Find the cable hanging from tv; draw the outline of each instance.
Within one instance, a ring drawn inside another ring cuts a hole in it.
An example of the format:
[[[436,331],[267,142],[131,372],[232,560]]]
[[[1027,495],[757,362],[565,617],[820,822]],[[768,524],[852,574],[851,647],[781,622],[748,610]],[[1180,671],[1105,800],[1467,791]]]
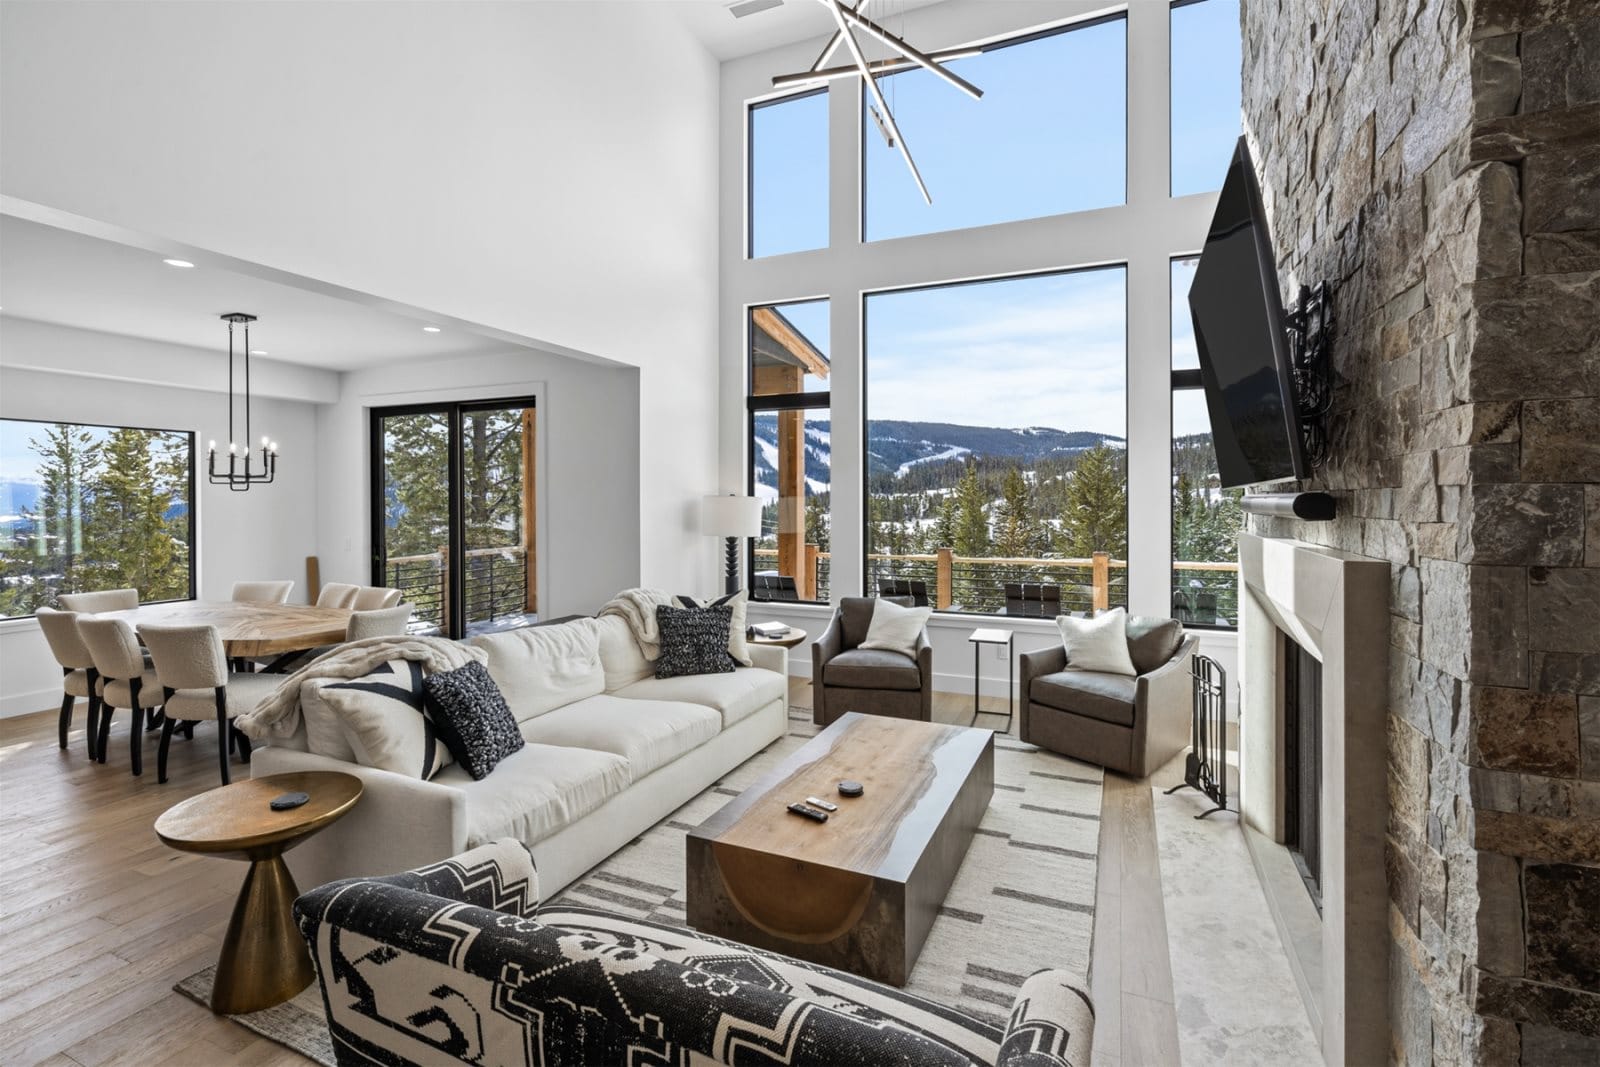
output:
[[[1325,281],[1312,286],[1300,286],[1294,309],[1285,315],[1285,327],[1289,337],[1292,369],[1304,457],[1309,467],[1316,469],[1325,465],[1328,452],[1327,418],[1333,406],[1334,382],[1331,353],[1335,324],[1331,286]]]

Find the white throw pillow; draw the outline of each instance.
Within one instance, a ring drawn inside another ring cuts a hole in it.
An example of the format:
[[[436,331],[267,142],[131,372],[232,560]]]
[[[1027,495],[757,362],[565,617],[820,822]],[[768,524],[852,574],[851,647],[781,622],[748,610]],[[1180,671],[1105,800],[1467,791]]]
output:
[[[1067,668],[1132,676],[1137,674],[1128,650],[1126,635],[1127,613],[1120,607],[1092,618],[1082,619],[1064,615],[1055,619],[1067,654]]]
[[[751,666],[752,662],[747,643],[747,616],[748,596],[746,591],[742,589],[734,593],[717,598],[699,599],[685,595],[677,595],[676,600],[681,607],[696,608],[726,606],[731,609],[731,617],[728,649],[729,653],[739,666]]]
[[[420,662],[397,659],[379,665],[363,677],[328,683],[320,688],[319,697],[339,719],[358,763],[415,778],[428,779],[454,760],[447,746],[437,737],[432,721],[426,716],[422,666]]]
[[[858,647],[865,649],[880,649],[915,656],[918,640],[932,612],[931,607],[905,607],[880,597],[874,602],[872,615],[866,635]]]
[[[335,678],[318,678],[302,683],[300,691],[300,708],[309,752],[350,763],[359,762],[348,739],[340,711],[330,706],[321,692],[326,686],[340,682]]]

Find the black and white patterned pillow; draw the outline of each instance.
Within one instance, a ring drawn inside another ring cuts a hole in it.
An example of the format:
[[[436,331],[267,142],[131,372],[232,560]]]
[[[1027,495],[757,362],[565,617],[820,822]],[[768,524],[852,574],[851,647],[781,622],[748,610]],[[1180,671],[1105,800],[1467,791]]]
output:
[[[733,613],[730,607],[676,608],[666,605],[657,605],[656,616],[660,638],[660,655],[656,662],[656,678],[733,672],[737,665],[727,648]]]
[[[727,606],[732,613],[729,635],[728,650],[738,666],[752,666],[752,660],[748,649],[746,629],[747,613],[747,593],[742,589],[715,599],[705,600],[682,594],[675,596],[676,606],[687,608],[718,607]]]
[[[502,760],[525,746],[516,721],[497,685],[483,664],[470,662],[459,668],[426,676],[423,683],[428,711],[439,734],[458,763],[476,780],[482,779]]]
[[[439,737],[425,711],[422,664],[416,661],[396,659],[378,665],[362,677],[323,686],[319,696],[334,714],[359,764],[427,780],[454,760],[448,748]]]

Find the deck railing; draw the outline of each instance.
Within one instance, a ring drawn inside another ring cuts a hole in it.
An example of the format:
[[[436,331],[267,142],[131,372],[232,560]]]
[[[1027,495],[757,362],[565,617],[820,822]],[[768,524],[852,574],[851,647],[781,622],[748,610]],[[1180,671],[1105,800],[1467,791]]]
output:
[[[920,580],[926,583],[934,607],[943,610],[996,614],[1006,608],[1005,586],[1009,583],[1036,583],[1060,586],[1062,612],[1087,611],[1127,603],[1127,562],[1099,552],[1088,558],[1023,558],[958,556],[950,549],[924,554],[868,554],[867,589],[875,590],[882,579]],[[1237,618],[1237,564],[1232,562],[1173,561],[1173,615],[1198,624],[1232,626]],[[831,557],[829,552],[806,552],[807,559],[815,559],[817,599],[826,601]],[[755,548],[758,569],[771,570],[777,566],[776,548]],[[803,576],[796,576],[798,584],[804,587]]]
[[[467,550],[464,554],[464,585],[466,618],[475,623],[491,622],[528,613],[525,552],[521,545]],[[449,598],[445,550],[432,553],[388,558],[385,571],[388,585],[401,590],[402,600],[417,605],[412,625],[427,630],[444,628],[444,606]]]

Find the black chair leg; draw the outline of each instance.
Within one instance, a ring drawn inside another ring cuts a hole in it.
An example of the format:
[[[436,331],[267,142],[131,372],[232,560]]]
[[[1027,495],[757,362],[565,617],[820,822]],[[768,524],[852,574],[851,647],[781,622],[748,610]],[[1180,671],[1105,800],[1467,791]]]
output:
[[[68,736],[76,698],[71,694],[64,694],[58,724],[58,734],[59,748],[65,750],[68,745]]]
[[[194,736],[195,724],[193,720],[186,720],[182,727],[186,739],[192,741]]]
[[[247,735],[230,725],[241,760],[247,765],[251,762],[252,751],[251,742]]]
[[[115,709],[114,707],[101,701],[100,720],[96,752],[97,761],[101,764],[107,763],[107,752],[109,745],[109,733]]]
[[[165,784],[167,780],[167,764],[170,741],[176,725],[176,721],[168,717],[163,724],[158,753],[158,784]]]
[[[142,776],[142,759],[144,724],[145,713],[139,705],[136,693],[132,700],[130,732],[130,755],[131,771],[134,776]]]
[[[220,773],[222,784],[230,784],[230,725],[226,710],[226,687],[216,687],[216,705],[219,733],[218,744]]]
[[[96,696],[92,695],[88,698],[87,717],[85,736],[85,742],[88,755],[91,761],[98,761],[98,745],[100,702]]]

